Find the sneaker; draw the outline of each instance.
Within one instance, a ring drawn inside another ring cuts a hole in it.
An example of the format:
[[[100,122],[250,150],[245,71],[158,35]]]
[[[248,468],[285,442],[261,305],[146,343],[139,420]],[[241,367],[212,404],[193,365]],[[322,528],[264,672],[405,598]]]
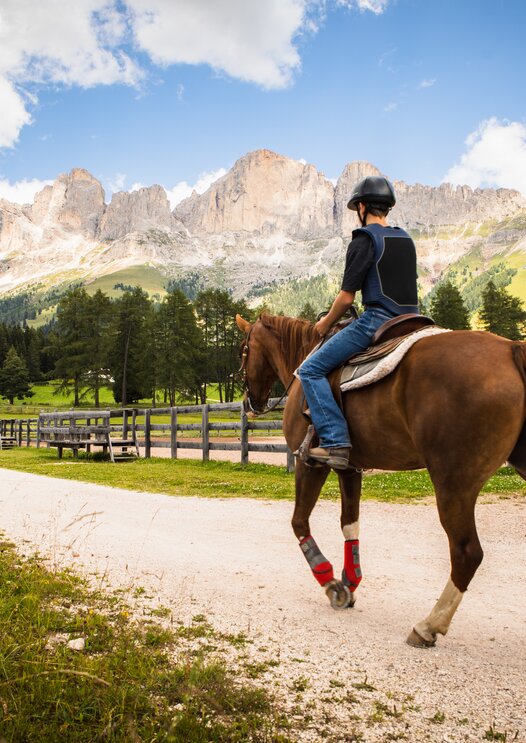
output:
[[[326,449],[321,447],[315,447],[309,450],[309,458],[328,465],[336,470],[346,470],[349,466],[349,458],[351,447],[346,447]]]

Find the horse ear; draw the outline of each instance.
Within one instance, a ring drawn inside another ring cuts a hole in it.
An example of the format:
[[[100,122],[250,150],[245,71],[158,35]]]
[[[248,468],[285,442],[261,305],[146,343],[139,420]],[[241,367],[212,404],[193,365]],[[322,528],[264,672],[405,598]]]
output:
[[[236,314],[236,322],[239,329],[247,335],[251,327],[251,324],[240,316],[239,314]]]

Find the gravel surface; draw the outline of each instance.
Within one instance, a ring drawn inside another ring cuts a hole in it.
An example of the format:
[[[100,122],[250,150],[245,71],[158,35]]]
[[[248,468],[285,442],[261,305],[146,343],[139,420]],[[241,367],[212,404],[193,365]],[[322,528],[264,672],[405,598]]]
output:
[[[468,741],[501,740],[526,742],[526,500],[519,498],[478,505],[477,519],[485,556],[446,638],[440,637],[436,648],[423,651],[408,647],[404,641],[413,624],[427,614],[446,582],[449,569],[447,543],[434,506],[363,502],[361,552],[364,575],[355,608],[335,613],[310,574],[290,529],[292,502],[185,498],[132,492],[0,469],[0,506],[2,530],[24,550],[36,548],[58,566],[74,566],[101,584],[130,591],[143,587],[153,603],[170,607],[176,620],[188,621],[202,613],[218,631],[247,633],[249,660],[261,663],[261,680],[274,690],[294,724],[298,741]],[[313,513],[312,531],[324,553],[340,570],[343,553],[338,504],[321,501]]]

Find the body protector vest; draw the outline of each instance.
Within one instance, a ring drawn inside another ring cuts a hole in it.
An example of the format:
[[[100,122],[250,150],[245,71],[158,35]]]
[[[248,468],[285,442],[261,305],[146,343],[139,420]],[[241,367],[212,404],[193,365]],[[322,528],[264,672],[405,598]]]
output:
[[[417,287],[416,249],[413,240],[403,229],[396,227],[384,227],[378,224],[372,224],[354,231],[367,233],[373,239],[374,251],[374,260],[365,277],[362,287],[362,300],[364,305],[379,304],[394,314],[419,313]]]

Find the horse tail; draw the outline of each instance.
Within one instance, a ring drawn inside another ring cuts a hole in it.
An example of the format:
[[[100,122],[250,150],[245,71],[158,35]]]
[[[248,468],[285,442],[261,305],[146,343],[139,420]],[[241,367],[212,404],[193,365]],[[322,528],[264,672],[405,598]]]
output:
[[[524,384],[526,388],[526,343],[524,342],[516,341],[512,343],[512,354],[514,362],[523,380]]]
[[[526,403],[525,401],[524,418],[523,426],[517,442],[513,450],[508,458],[508,462],[514,466],[524,479],[526,479]],[[514,362],[522,378],[526,394],[526,343],[517,341],[512,343],[512,354]]]

